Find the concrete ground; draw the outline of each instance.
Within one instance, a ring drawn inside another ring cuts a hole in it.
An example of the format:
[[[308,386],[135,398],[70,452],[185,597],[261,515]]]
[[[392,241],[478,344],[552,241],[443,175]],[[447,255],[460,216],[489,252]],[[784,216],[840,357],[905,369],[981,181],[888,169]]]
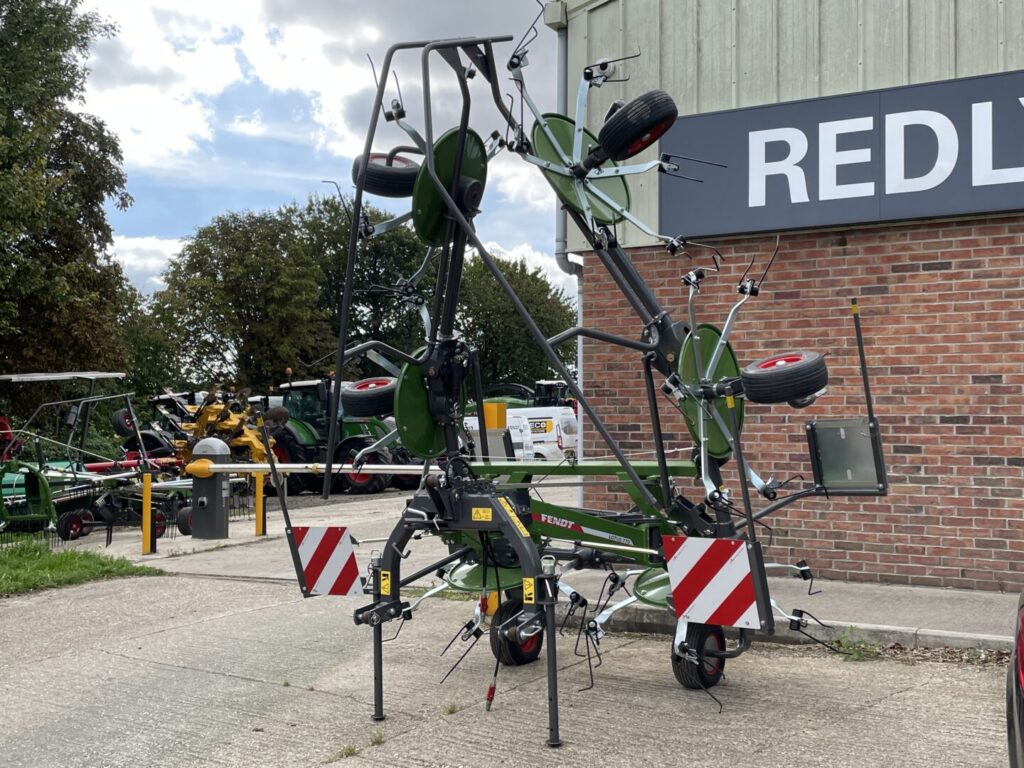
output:
[[[0,601],[0,763],[6,766],[314,766],[323,764],[425,766],[470,765],[675,765],[684,761],[701,766],[1005,766],[1004,668],[935,663],[849,662],[808,649],[764,645],[727,664],[727,680],[714,690],[724,708],[721,714],[706,693],[682,690],[671,675],[666,638],[610,634],[601,645],[605,661],[595,672],[595,689],[577,693],[589,680],[585,661],[575,658],[567,638],[559,644],[563,747],[556,752],[547,748],[544,667],[502,668],[494,710],[485,713],[482,702],[494,665],[484,640],[442,686],[437,683],[455,659],[437,657],[457,627],[469,617],[471,603],[441,600],[426,607],[385,650],[386,722],[373,724],[370,630],[353,625],[349,615],[358,598],[301,600],[291,584],[170,576],[104,582]]]
[[[760,644],[727,665],[727,679],[715,690],[723,711],[705,693],[683,690],[671,675],[668,638],[611,632],[602,643],[603,664],[594,671],[595,689],[578,693],[589,682],[586,661],[574,656],[570,638],[559,639],[561,726],[565,745],[555,752],[544,745],[547,726],[543,665],[501,669],[494,709],[485,713],[482,701],[495,666],[485,637],[442,686],[438,682],[456,659],[439,653],[471,614],[472,603],[446,600],[430,601],[385,649],[385,723],[372,724],[371,630],[353,625],[351,611],[363,598],[299,598],[279,516],[271,513],[269,538],[256,542],[248,520],[233,525],[230,546],[182,537],[162,541],[158,556],[140,557],[137,532],[119,533],[112,549],[168,571],[168,576],[102,582],[0,601],[0,766],[75,766],[582,765],[820,766],[1005,766],[1004,667],[895,661],[849,662],[812,648]],[[1008,634],[1016,596],[828,583],[823,594],[808,598],[803,581],[773,578],[772,591],[786,607],[801,605],[823,617],[866,621],[895,615],[907,626],[952,632],[973,626],[999,636]],[[311,497],[292,501],[296,522],[345,522],[363,541],[386,535],[405,495],[389,494],[368,499],[343,498],[323,508]],[[405,567],[424,565],[443,552],[435,542],[419,542]],[[369,541],[358,550],[362,565],[375,544]],[[598,583],[578,578],[572,583],[591,590]]]

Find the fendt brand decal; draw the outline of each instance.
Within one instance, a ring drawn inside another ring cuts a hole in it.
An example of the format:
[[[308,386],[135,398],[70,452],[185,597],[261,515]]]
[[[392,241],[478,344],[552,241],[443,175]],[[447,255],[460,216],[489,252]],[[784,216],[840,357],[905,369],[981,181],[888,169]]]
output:
[[[572,521],[544,513],[539,514],[541,524],[542,523],[562,528],[569,531],[579,534],[583,534],[606,540],[627,544],[634,543],[628,538],[581,525]]]
[[[661,140],[662,151],[720,162],[729,167],[702,170],[702,185],[686,185],[664,174],[660,183],[660,225],[693,236],[720,235],[1024,209],[1024,70],[955,80],[682,117]]]

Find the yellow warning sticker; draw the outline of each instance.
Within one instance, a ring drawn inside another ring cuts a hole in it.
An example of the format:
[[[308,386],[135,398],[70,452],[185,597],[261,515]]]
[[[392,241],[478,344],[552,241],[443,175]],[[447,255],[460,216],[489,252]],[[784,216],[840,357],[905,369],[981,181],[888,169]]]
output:
[[[536,603],[535,586],[535,578],[524,578],[522,583],[523,585],[523,601],[524,605],[532,605]]]
[[[380,570],[380,594],[383,596],[390,596],[391,592],[391,573],[387,570]]]
[[[492,522],[492,509],[489,507],[474,507],[471,511],[471,519],[475,522]]]
[[[499,497],[499,501],[509,516],[513,524],[517,529],[523,538],[529,538],[529,533],[517,513],[508,500],[504,497]]]

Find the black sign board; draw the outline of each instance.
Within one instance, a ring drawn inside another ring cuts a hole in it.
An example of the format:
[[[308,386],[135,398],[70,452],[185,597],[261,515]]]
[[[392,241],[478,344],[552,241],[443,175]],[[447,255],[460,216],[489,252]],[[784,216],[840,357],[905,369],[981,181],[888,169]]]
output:
[[[701,184],[662,174],[660,185],[660,232],[695,237],[796,229],[1024,209],[1024,70],[1006,73],[683,117],[661,139],[661,151],[724,163],[726,169],[679,160],[681,173],[703,179]]]

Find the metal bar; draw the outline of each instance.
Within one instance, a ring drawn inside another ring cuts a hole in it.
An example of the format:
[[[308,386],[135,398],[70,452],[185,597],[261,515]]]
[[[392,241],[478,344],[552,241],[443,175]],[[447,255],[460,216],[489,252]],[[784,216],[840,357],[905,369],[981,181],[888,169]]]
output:
[[[277,463],[268,455],[269,462],[261,463],[199,464],[196,460],[186,466],[185,472],[197,476],[203,476],[199,473],[232,473],[249,474],[257,472],[272,472],[274,467],[280,474],[300,473],[327,474],[327,463],[312,462],[308,463]],[[345,474],[397,474],[420,475],[423,467],[412,465],[388,464],[368,464],[358,468],[351,464],[344,464],[331,467],[330,475]],[[437,465],[431,465],[428,469],[432,472],[442,472]]]
[[[715,349],[704,373],[704,378],[710,380],[714,373],[716,368],[727,345],[728,338],[739,311],[743,304],[750,298],[750,294],[746,293],[731,308]]]
[[[416,572],[402,579],[399,583],[399,587],[404,587],[409,585],[442,567],[458,560],[473,552],[472,547],[467,546]]]
[[[263,473],[254,473],[254,492],[255,536],[266,536],[266,508],[264,496],[264,477]]]
[[[651,419],[653,436],[658,463],[664,507],[667,508],[671,502],[671,489],[666,458],[657,397],[653,377],[650,355],[645,355],[643,361],[644,372],[648,403]]]
[[[486,411],[484,401],[481,370],[478,351],[474,349],[470,351],[470,358],[474,381],[474,394],[477,404],[477,414],[481,448],[481,459],[486,463],[490,463],[489,439],[487,434]]]
[[[571,339],[578,337],[590,338],[611,344],[643,352],[653,352],[657,347],[656,343],[639,341],[626,339],[594,329],[579,327],[574,327],[560,333],[548,339],[548,343],[555,347]]]
[[[147,471],[142,474],[142,518],[141,522],[142,542],[142,554],[147,555],[155,553],[155,541],[152,508],[152,474]]]
[[[857,298],[851,299],[851,309],[854,319],[856,338],[866,402],[869,424],[874,424],[875,420],[873,408],[873,402],[870,389],[866,358],[860,316],[859,304]]]
[[[735,398],[730,392],[726,397],[727,410],[730,416],[733,449],[735,453],[737,464],[740,469],[740,485],[744,508],[744,514],[748,528],[747,534],[748,540],[753,544],[756,540],[756,535],[747,476],[747,468],[742,452],[739,427],[735,409]]]

